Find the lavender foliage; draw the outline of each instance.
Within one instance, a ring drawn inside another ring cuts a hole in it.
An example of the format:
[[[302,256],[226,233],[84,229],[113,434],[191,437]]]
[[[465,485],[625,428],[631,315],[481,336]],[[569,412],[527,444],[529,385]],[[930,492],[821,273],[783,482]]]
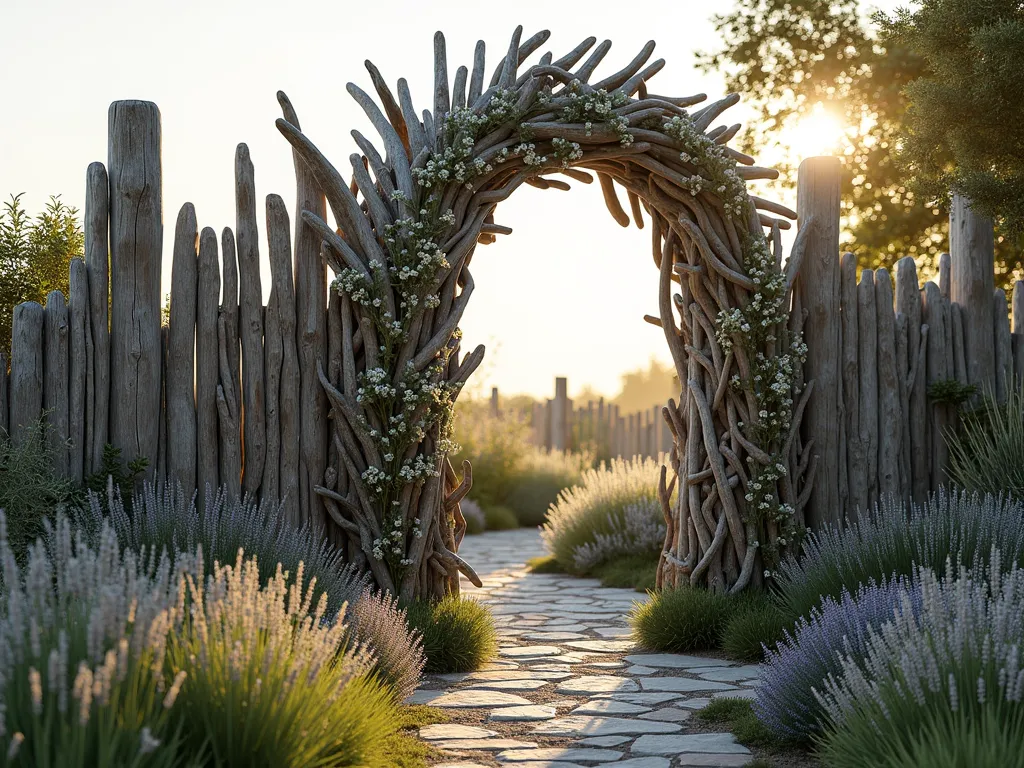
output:
[[[861,586],[854,596],[844,590],[839,599],[826,598],[820,607],[811,610],[808,618],[800,618],[792,632],[787,631],[775,650],[768,650],[754,709],[761,722],[779,738],[791,740],[806,740],[821,730],[823,710],[813,691],[822,688],[826,679],[841,670],[843,654],[855,656],[862,653],[868,641],[869,633],[905,610],[904,595],[911,595],[909,606],[912,613],[921,602],[917,591],[909,587],[906,579]]]
[[[579,572],[586,572],[598,565],[623,555],[650,554],[657,556],[664,543],[666,529],[659,501],[648,499],[642,499],[625,506],[620,514],[608,514],[606,531],[594,531],[593,540],[577,546],[573,553],[574,565]]]
[[[345,617],[352,633],[351,640],[366,647],[373,657],[373,667],[379,679],[389,685],[402,700],[411,695],[419,683],[426,662],[422,638],[419,633],[409,629],[405,611],[400,607],[396,598],[386,593],[376,593],[368,591],[348,609]]]
[[[943,571],[948,560],[969,567],[985,565],[993,547],[998,545],[1005,566],[1010,567],[1024,558],[1024,503],[997,496],[972,494],[962,491],[940,492],[924,503],[908,505],[900,499],[886,497],[871,511],[846,527],[827,527],[812,533],[805,539],[800,560],[789,559],[780,564],[778,582],[782,607],[792,616],[804,616],[826,596],[837,597],[847,588],[872,581],[878,582],[901,576],[912,576],[918,566]]]

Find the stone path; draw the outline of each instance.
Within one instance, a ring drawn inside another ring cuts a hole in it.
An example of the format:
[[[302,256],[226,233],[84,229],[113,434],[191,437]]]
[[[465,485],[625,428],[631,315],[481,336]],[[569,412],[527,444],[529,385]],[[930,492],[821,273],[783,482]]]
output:
[[[690,716],[717,696],[753,697],[759,674],[758,665],[741,665],[710,656],[646,653],[634,647],[625,617],[633,603],[647,598],[631,590],[602,588],[596,580],[526,572],[525,561],[544,552],[538,531],[527,529],[467,536],[460,551],[479,573],[485,588],[479,591],[464,581],[463,592],[489,604],[501,634],[499,657],[477,673],[428,676],[410,701],[444,708],[452,722],[422,728],[419,735],[445,752],[437,768],[580,768],[607,765],[611,768],[674,768],[680,766],[743,766],[753,757],[730,733],[712,732]]]

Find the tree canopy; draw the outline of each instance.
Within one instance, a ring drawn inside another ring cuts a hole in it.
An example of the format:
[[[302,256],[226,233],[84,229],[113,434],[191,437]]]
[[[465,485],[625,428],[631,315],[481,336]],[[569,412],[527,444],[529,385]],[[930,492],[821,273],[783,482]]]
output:
[[[1024,5],[1018,0],[918,0],[913,10],[903,8],[890,15],[878,13],[875,17],[888,44],[901,47],[926,62],[927,71],[904,88],[909,104],[900,133],[902,143],[898,156],[918,194],[943,200],[954,190],[969,198],[974,208],[994,218],[1008,236],[1024,235]]]
[[[69,263],[72,258],[84,255],[84,237],[75,207],[64,205],[59,196],[51,196],[44,211],[32,219],[21,205],[21,195],[14,195],[0,207],[0,349],[9,352],[13,306],[25,301],[45,302],[46,295],[53,290],[61,290],[66,296],[69,289]]]

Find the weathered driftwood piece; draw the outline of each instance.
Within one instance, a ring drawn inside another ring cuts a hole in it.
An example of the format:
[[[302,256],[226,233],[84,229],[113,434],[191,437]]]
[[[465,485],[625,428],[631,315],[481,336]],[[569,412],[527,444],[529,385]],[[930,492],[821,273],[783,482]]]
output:
[[[990,299],[994,289],[994,246],[992,221],[974,212],[964,197],[954,194],[950,214],[950,246],[951,262],[950,299],[960,305],[964,329],[964,345],[969,383],[982,389],[995,390],[995,362]]]
[[[165,377],[167,425],[166,471],[168,482],[180,484],[187,494],[196,487],[197,439],[194,362],[196,338],[196,322],[198,291],[197,224],[195,209],[191,203],[185,203],[180,210],[176,224],[172,258],[171,295],[168,337],[168,366]]]
[[[1005,292],[1001,289],[995,289],[993,297],[993,333],[995,353],[995,394],[998,402],[1002,403],[1006,401],[1007,396],[1012,390],[1013,365],[1012,344],[1008,306]]]
[[[218,254],[218,241],[216,231],[207,226],[200,232],[198,254],[198,286],[196,315],[195,388],[198,500],[200,506],[205,504],[207,487],[214,491],[220,488],[220,465],[218,427],[217,390],[219,379],[219,355],[218,322],[221,276]]]
[[[954,303],[950,303],[950,315],[951,323],[953,376],[961,385],[968,385],[968,379],[964,346],[963,315],[961,305]]]
[[[91,355],[87,354],[86,342],[89,337],[88,319],[90,310],[88,290],[88,278],[84,261],[77,258],[71,260],[69,271],[69,352],[68,434],[69,476],[75,483],[82,483],[86,464],[87,384],[87,368]]]
[[[841,320],[835,308],[840,305],[839,222],[840,175],[838,158],[817,157],[801,162],[798,184],[798,227],[805,226],[809,219],[814,219],[816,231],[810,235],[798,283],[801,302],[807,317],[804,326],[804,335],[808,350],[805,371],[806,378],[815,381],[815,393],[804,417],[803,434],[805,443],[813,439],[819,456],[818,473],[810,501],[811,525],[840,522],[846,512],[842,503],[849,493],[840,484],[840,427],[836,415],[840,412],[841,394]]]
[[[858,289],[858,325],[860,413],[863,417],[859,422],[860,438],[864,451],[865,474],[867,481],[867,494],[869,501],[878,497],[878,425],[879,399],[878,364],[878,335],[874,270],[866,269],[862,272]]]
[[[233,231],[225,227],[221,236],[221,247],[223,278],[222,302],[218,320],[218,358],[219,380],[217,391],[219,446],[219,468],[220,482],[234,497],[241,495],[242,458],[241,435],[241,411],[242,403],[239,335],[238,276],[236,249]]]
[[[296,150],[293,154],[296,183],[296,198],[294,244],[295,306],[300,383],[299,404],[300,431],[299,500],[303,522],[324,523],[323,505],[313,488],[323,483],[323,475],[327,465],[328,428],[326,395],[319,383],[316,372],[317,366],[325,363],[326,345],[326,266],[320,256],[321,238],[303,218],[302,212],[307,211],[323,220],[326,216],[326,199],[306,163]],[[277,92],[285,119],[299,129],[300,125],[294,109],[284,92]],[[406,118],[411,135],[416,132],[422,138],[422,131],[413,114],[413,121]],[[422,148],[424,140],[420,137],[418,147]],[[401,81],[398,92],[402,96]]]
[[[283,200],[278,195],[269,195],[267,199],[267,231],[272,280],[271,302],[275,304],[282,349],[282,357],[278,401],[280,444],[279,496],[286,518],[299,527],[304,521],[301,511],[299,490],[300,426],[300,376],[298,350],[296,344],[296,311],[288,214]]]
[[[929,327],[927,357],[927,385],[948,380],[950,368],[945,340],[946,334],[945,327],[947,319],[940,290],[936,284],[930,281],[924,285],[924,320]],[[930,460],[930,491],[937,491],[944,483],[947,451],[945,443],[945,432],[949,424],[949,406],[941,403],[930,403],[931,417],[930,439],[931,443],[928,453]]]
[[[281,445],[280,436],[280,419],[279,402],[283,347],[281,335],[279,302],[272,292],[269,302],[264,309],[263,318],[264,335],[263,339],[265,390],[265,452],[262,481],[259,486],[261,498],[275,503],[279,502]]]
[[[112,103],[108,115],[108,145],[110,256],[110,443],[121,450],[122,458],[127,461],[142,457],[153,463],[158,447],[159,425],[152,415],[159,412],[162,385],[160,347],[162,244],[163,233],[159,111],[154,103],[138,101],[120,101]]]
[[[242,488],[246,494],[256,495],[262,481],[267,447],[263,336],[262,297],[259,260],[254,171],[247,145],[239,144],[236,150],[235,166],[236,216],[237,253],[239,280],[239,333],[242,357],[241,389],[244,432],[244,462]]]
[[[84,255],[88,274],[89,314],[88,326],[91,338],[92,357],[87,370],[87,428],[91,439],[87,448],[87,472],[91,474],[101,469],[104,446],[108,442],[110,391],[109,263],[108,227],[109,211],[109,182],[105,166],[99,162],[89,164],[87,175],[84,220]]]
[[[877,315],[877,336],[878,410],[877,415],[878,443],[878,494],[898,494],[901,487],[901,480],[899,462],[902,427],[900,393],[896,347],[896,322],[894,310],[892,283],[887,269],[880,269],[875,274],[875,307]]]
[[[860,391],[859,344],[857,267],[856,256],[852,253],[844,253],[841,262],[842,373],[845,437],[848,485],[849,489],[847,515],[854,520],[861,511],[868,508],[868,484],[864,445],[861,440],[860,429]]]
[[[9,389],[9,430],[14,445],[22,445],[30,433],[31,428],[39,421],[43,406],[44,368],[43,349],[45,314],[43,307],[35,302],[25,302],[14,307],[12,319],[12,334]]]
[[[897,271],[896,311],[907,317],[908,339],[908,367],[916,374],[912,377],[908,374],[908,401],[907,406],[908,418],[910,462],[910,484],[913,501],[924,502],[929,488],[929,465],[928,460],[930,444],[928,433],[926,372],[922,361],[927,349],[923,335],[927,326],[922,327],[922,302],[915,263],[912,257],[905,257],[898,262]]]
[[[43,408],[50,428],[46,435],[54,470],[61,477],[69,477],[69,459],[68,450],[69,428],[69,317],[66,300],[62,292],[54,290],[47,295],[44,327]]]
[[[158,440],[155,467],[157,484],[165,483],[167,478],[168,457],[167,418],[167,377],[163,376],[161,380],[160,397],[160,404],[157,418]],[[160,328],[160,356],[162,369],[166,371],[168,367],[169,355],[169,328],[166,324]]]
[[[1024,281],[1017,280],[1014,284],[1012,298],[1012,337],[1015,383],[1017,387],[1024,386]]]

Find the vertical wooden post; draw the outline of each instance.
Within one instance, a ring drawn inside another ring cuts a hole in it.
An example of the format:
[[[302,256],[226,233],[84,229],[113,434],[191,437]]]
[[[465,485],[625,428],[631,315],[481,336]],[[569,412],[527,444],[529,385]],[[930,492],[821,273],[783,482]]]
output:
[[[9,380],[7,368],[7,357],[0,351],[0,439],[6,439],[9,435]]]
[[[214,229],[206,226],[200,234],[198,256],[198,288],[196,318],[196,419],[198,463],[197,467],[198,503],[204,506],[207,486],[215,494],[220,488],[219,474],[220,458],[218,439],[217,389],[219,378],[218,307],[220,296],[220,268],[218,260],[218,239]]]
[[[929,281],[924,287],[923,319],[929,329],[928,337],[926,381],[928,386],[949,379],[950,362],[948,350],[945,343],[947,319],[940,290],[936,283]],[[949,422],[949,405],[932,403],[930,410],[930,438],[931,444],[928,453],[930,457],[930,491],[936,491],[944,484],[947,453],[945,441],[945,431]],[[991,334],[991,293],[988,298],[988,327]]]
[[[198,271],[197,248],[198,229],[195,211],[192,203],[185,203],[180,210],[176,223],[172,257],[171,297],[168,337],[168,367],[165,373],[167,423],[167,454],[166,461],[167,479],[172,483],[179,483],[188,497],[196,490],[197,439],[196,416],[194,389],[194,363],[198,290]]]
[[[490,413],[493,418],[497,418],[499,414],[499,391],[497,387],[492,387],[490,399]]]
[[[929,485],[929,470],[928,457],[930,452],[928,435],[926,352],[922,347],[922,302],[915,261],[909,256],[899,260],[897,271],[896,310],[907,318],[908,340],[907,351],[909,369],[914,371],[915,375],[908,392],[908,416],[905,420],[905,428],[909,433],[910,489],[914,502],[923,502],[927,496]]]
[[[1014,284],[1012,299],[1012,341],[1014,365],[1015,387],[1024,387],[1024,281],[1017,280]]]
[[[70,262],[69,273],[70,320],[69,357],[69,475],[75,483],[81,484],[85,473],[87,449],[86,441],[87,413],[87,368],[92,355],[87,353],[87,341],[90,337],[88,321],[90,310],[87,272],[85,263],[76,257]]]
[[[1004,403],[1012,387],[1013,367],[1012,342],[1009,314],[1005,292],[1000,288],[995,288],[993,298],[993,334],[995,353],[995,393],[998,402]]]
[[[108,115],[108,151],[110,230],[111,321],[110,342],[110,442],[121,451],[125,462],[144,456],[154,465],[157,454],[159,436],[158,421],[154,416],[160,412],[161,394],[161,305],[160,286],[163,240],[160,113],[155,103],[139,101],[120,101],[112,103]]]
[[[42,306],[35,302],[26,302],[16,306],[13,311],[12,322],[11,366],[9,386],[9,427],[11,438],[15,445],[23,444],[27,434],[26,430],[39,420],[43,404],[43,374],[44,370],[43,347],[45,312]]]
[[[954,194],[950,214],[950,242],[951,264],[950,297],[953,302],[960,304],[964,330],[964,345],[968,382],[984,390],[994,391],[995,379],[995,356],[992,317],[992,299],[994,288],[994,248],[993,225],[992,220],[973,212],[967,198]]]
[[[902,435],[902,403],[900,396],[896,347],[896,320],[894,310],[892,282],[888,270],[880,269],[875,274],[875,306],[877,315],[878,353],[877,359],[878,381],[878,413],[877,417],[878,441],[878,493],[898,495],[901,487],[900,460],[900,446]]]
[[[798,179],[798,227],[805,227],[812,218],[815,228],[808,239],[798,282],[799,297],[807,316],[804,326],[804,337],[808,350],[804,371],[806,381],[815,381],[815,388],[803,418],[804,443],[813,439],[819,458],[813,492],[807,508],[807,523],[812,527],[841,521],[846,511],[843,505],[848,489],[840,487],[840,424],[842,409],[840,366],[842,345],[840,306],[839,221],[840,205],[840,160],[833,157],[814,157],[800,163]]]
[[[46,418],[50,426],[47,438],[55,473],[61,477],[69,477],[69,460],[67,443],[69,436],[69,321],[67,304],[63,293],[55,290],[48,294],[45,309],[43,407],[47,413]]]
[[[563,451],[567,450],[568,412],[567,379],[563,377],[556,377],[555,397],[552,403],[551,416],[551,449],[557,451]]]
[[[109,266],[110,253],[108,239],[109,197],[109,181],[104,163],[94,162],[88,167],[86,189],[84,223],[84,255],[88,275],[89,313],[88,330],[91,335],[92,360],[87,371],[87,431],[90,441],[87,451],[88,463],[87,472],[92,473],[101,471],[103,451],[109,439],[110,371]]]

